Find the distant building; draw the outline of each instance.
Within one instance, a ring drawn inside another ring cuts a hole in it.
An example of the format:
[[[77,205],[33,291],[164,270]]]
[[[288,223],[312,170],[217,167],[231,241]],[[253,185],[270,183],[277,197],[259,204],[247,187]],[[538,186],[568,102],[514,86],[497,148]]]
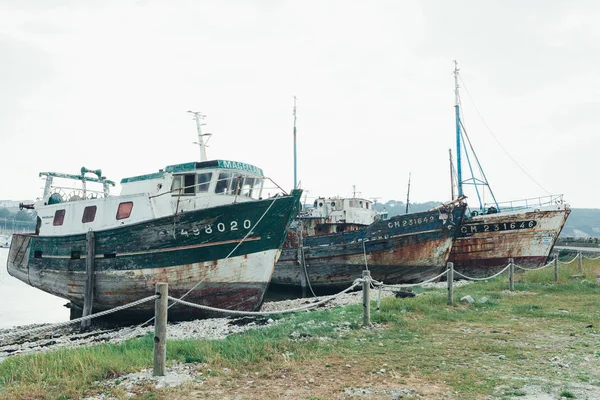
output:
[[[0,208],[14,208],[18,209],[20,203],[30,204],[34,202],[30,200],[0,200]]]

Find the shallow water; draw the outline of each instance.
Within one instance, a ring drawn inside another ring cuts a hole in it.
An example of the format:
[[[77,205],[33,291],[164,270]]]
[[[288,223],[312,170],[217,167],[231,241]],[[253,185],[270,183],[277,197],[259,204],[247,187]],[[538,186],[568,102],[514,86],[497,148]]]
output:
[[[69,310],[63,306],[67,301],[32,287],[9,275],[6,268],[8,253],[9,249],[5,248],[0,248],[0,329],[5,328],[22,325],[65,321],[69,319]]]

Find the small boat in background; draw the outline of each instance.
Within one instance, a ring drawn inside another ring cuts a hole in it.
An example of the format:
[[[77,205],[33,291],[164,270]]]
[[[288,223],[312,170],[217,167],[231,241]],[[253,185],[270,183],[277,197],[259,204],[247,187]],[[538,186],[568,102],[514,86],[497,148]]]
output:
[[[457,156],[455,179],[459,197],[463,196],[463,184],[473,185],[479,205],[478,209],[474,207],[466,215],[453,246],[450,258],[458,272],[473,277],[481,277],[490,276],[504,268],[511,257],[516,264],[528,268],[538,267],[546,262],[571,211],[561,195],[551,195],[539,198],[505,202],[501,203],[497,202],[477,157],[469,158],[469,148],[473,154],[473,146],[465,135],[461,115],[459,93],[459,71],[455,60],[455,111]],[[471,171],[474,169],[482,174],[478,177],[472,176],[466,179],[462,178],[462,154],[463,150]],[[493,200],[493,204],[485,204],[481,199],[483,190],[488,190]],[[454,196],[454,177],[451,188]]]
[[[45,172],[40,174],[45,180],[45,190],[40,200],[26,207],[35,209],[38,215],[38,225],[35,233],[14,235],[8,258],[8,273],[32,286],[68,300],[77,308],[83,305],[86,279],[86,233],[93,229],[95,282],[93,308],[95,312],[114,308],[154,294],[156,282],[169,283],[169,295],[200,304],[225,309],[249,311],[260,308],[289,226],[299,207],[300,189],[263,199],[265,184],[269,180],[257,166],[236,161],[207,160],[199,120],[201,116],[195,113],[202,161],[172,165],[153,173],[121,179],[122,190],[119,196],[109,196],[109,187],[115,184],[103,176],[101,171],[82,168],[79,175]],[[176,305],[169,309],[170,319],[186,319],[207,316],[206,312],[198,309]],[[121,312],[121,316],[145,318],[154,314],[154,302],[148,302]],[[101,184],[102,190],[90,190],[90,184]],[[71,185],[55,184],[57,180],[68,180]],[[72,187],[72,182],[79,183],[77,188]]]
[[[373,279],[390,284],[422,282],[440,274],[445,268],[454,237],[460,225],[466,206],[460,201],[445,204],[429,211],[401,215],[387,219],[387,214],[377,212],[372,201],[357,197],[335,198],[317,198],[310,209],[304,211],[297,217],[289,231],[273,275],[272,284],[275,290],[286,288],[304,288],[308,286],[317,293],[330,293],[345,289],[362,276],[362,271],[368,269]]]

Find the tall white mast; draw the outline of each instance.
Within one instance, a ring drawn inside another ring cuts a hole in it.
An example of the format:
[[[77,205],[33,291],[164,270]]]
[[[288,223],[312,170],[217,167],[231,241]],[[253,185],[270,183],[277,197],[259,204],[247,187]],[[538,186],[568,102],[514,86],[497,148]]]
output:
[[[200,112],[188,111],[187,112],[193,115],[196,122],[198,138],[198,142],[194,142],[199,145],[200,155],[200,161],[207,161],[206,146],[202,136],[209,136],[212,134],[202,134],[202,126],[207,125],[201,122],[207,117]]]

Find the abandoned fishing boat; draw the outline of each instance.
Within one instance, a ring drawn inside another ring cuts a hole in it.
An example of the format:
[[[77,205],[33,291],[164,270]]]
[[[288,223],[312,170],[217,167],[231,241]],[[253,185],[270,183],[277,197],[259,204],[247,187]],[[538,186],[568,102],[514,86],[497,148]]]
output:
[[[454,76],[455,80],[455,113],[457,153],[456,172],[452,180],[452,194],[454,198],[454,183],[456,182],[459,197],[464,196],[463,185],[471,185],[476,195],[469,198],[478,198],[479,208],[471,207],[460,228],[450,256],[456,270],[468,276],[483,277],[492,275],[506,266],[512,257],[517,265],[529,268],[541,266],[546,262],[570,213],[570,208],[564,201],[562,195],[554,195],[538,198],[498,203],[491,189],[467,135],[461,117],[459,90],[459,71],[455,60]],[[463,178],[462,159],[463,151],[471,173],[471,177]],[[488,190],[493,202],[489,204],[482,202],[483,190]],[[480,176],[473,175],[473,169],[480,172]],[[474,157],[470,159],[469,150]]]
[[[14,234],[8,257],[8,273],[32,286],[68,300],[75,306],[81,307],[84,301],[86,278],[86,252],[93,248],[93,265],[95,285],[93,293],[93,312],[107,310],[154,294],[156,282],[168,282],[170,296],[213,307],[236,310],[254,310],[260,307],[288,228],[299,207],[300,191],[263,198],[269,180],[258,167],[241,162],[222,160],[207,160],[198,122],[198,134],[201,151],[201,161],[172,165],[150,174],[121,179],[122,190],[119,196],[109,196],[109,187],[115,183],[103,177],[100,170],[91,171],[83,167],[78,175],[47,172],[39,173],[46,180],[43,196],[30,207],[38,213],[38,224],[35,234]],[[168,310],[170,319],[184,319],[207,316],[204,311],[176,304]],[[147,317],[154,314],[154,302],[148,302],[127,310],[125,316]],[[53,184],[60,179],[78,182],[80,189],[66,191],[66,186]],[[86,233],[90,230],[94,232],[92,245],[86,244]],[[102,190],[94,191],[87,186],[94,183],[102,185]]]
[[[311,208],[304,211],[297,217],[289,231],[272,279],[273,289],[292,288],[309,288],[317,293],[329,293],[345,289],[361,276],[363,270],[368,269],[373,279],[390,284],[422,282],[435,276],[442,272],[449,256],[455,234],[460,225],[466,206],[461,200],[445,204],[429,211],[400,215],[388,219],[376,211],[372,201],[358,197],[336,198],[317,198]]]

